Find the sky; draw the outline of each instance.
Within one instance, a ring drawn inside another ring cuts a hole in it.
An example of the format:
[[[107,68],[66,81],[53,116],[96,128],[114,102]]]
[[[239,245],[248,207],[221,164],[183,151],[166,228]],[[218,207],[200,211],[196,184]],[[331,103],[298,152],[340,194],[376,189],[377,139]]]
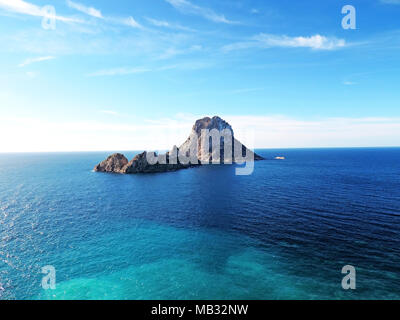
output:
[[[202,117],[218,115],[231,124],[238,138],[254,148],[400,146],[400,0],[267,0],[151,0],[147,1],[65,0],[0,0],[0,148],[0,152],[23,152],[167,149],[184,142],[195,120]],[[346,5],[355,7],[355,29],[344,29],[342,8]]]

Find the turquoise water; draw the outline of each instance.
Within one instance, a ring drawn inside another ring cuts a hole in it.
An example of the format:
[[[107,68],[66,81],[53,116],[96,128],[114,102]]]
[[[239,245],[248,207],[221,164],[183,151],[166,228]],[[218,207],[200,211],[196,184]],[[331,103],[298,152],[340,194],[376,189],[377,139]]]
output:
[[[257,150],[263,156],[285,155],[288,160],[257,162],[254,174],[250,176],[236,176],[233,166],[210,166],[162,174],[126,176],[91,172],[93,167],[109,153],[23,154],[0,154],[0,299],[374,299],[400,299],[400,149]],[[355,265],[357,272],[357,290],[347,292],[341,288],[341,268],[348,264]],[[41,289],[41,268],[47,265],[56,267],[57,290]]]

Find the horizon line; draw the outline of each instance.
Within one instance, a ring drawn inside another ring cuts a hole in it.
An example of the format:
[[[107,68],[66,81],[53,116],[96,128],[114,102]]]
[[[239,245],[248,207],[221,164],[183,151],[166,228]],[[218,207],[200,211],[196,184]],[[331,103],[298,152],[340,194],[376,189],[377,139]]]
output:
[[[3,154],[46,154],[67,153],[96,153],[105,152],[109,153],[132,152],[141,152],[148,151],[142,149],[134,150],[130,150],[78,150],[72,151],[74,150],[56,151],[0,151],[0,155]],[[286,147],[278,148],[272,147],[254,148],[249,150],[292,150],[323,149],[379,149],[400,148],[400,144],[399,146],[346,146],[340,147],[342,146],[330,147]],[[160,149],[159,151],[167,151],[170,149]]]

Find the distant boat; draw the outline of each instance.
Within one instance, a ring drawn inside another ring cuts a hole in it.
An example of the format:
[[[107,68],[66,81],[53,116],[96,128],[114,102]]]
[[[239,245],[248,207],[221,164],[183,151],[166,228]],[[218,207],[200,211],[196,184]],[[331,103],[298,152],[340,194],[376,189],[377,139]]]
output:
[[[273,159],[277,160],[285,160],[286,158],[282,156],[278,156]]]

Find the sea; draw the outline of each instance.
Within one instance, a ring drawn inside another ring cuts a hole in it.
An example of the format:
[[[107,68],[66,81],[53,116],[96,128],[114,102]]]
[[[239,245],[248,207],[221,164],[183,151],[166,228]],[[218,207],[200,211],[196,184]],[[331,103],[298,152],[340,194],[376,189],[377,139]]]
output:
[[[75,299],[168,299],[274,299],[400,299],[400,148],[335,148],[331,149],[264,149],[255,151],[269,159],[282,155],[286,160],[270,160],[256,162],[254,172],[247,176],[236,175],[235,165],[208,165],[169,173],[128,175],[97,173],[92,168],[112,152],[72,153],[34,153],[0,154],[0,299],[20,300]],[[354,289],[345,289],[342,285],[347,273],[342,273],[344,266],[354,266]],[[127,158],[132,158],[136,152],[126,152]]]

